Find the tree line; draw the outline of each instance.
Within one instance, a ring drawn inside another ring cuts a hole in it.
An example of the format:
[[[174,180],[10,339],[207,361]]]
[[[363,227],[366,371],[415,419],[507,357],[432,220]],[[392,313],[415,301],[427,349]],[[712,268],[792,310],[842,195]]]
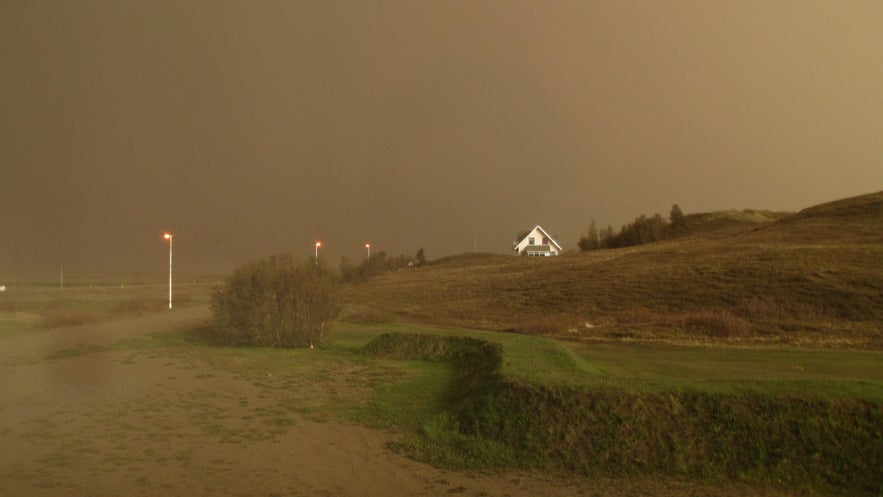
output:
[[[678,204],[674,204],[671,209],[668,222],[657,213],[650,217],[643,215],[639,216],[632,222],[622,226],[618,233],[609,225],[599,230],[596,226],[594,218],[590,223],[587,233],[581,235],[577,245],[583,251],[618,248],[645,244],[661,240],[682,229],[686,223],[686,218]]]

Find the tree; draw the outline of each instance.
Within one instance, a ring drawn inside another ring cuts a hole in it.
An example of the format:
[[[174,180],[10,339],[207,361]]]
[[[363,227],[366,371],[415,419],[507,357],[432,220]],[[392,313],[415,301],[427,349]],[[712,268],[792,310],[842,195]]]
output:
[[[425,264],[426,263],[426,259],[424,249],[421,247],[418,251],[416,255],[416,264],[417,266],[421,266]]]
[[[322,264],[316,264],[312,259],[299,261],[290,253],[270,257],[238,267],[221,285],[212,292],[211,301],[214,328],[224,342],[239,345],[252,345],[276,347],[312,347],[324,342],[334,320],[339,312],[339,277]]]
[[[595,220],[592,219],[586,235],[582,236],[579,240],[578,243],[579,248],[583,251],[597,250],[597,249],[601,248],[599,234],[595,224]]]
[[[605,228],[602,228],[599,234],[599,242],[600,248],[615,248],[614,241],[615,237],[613,227],[609,225]]]
[[[685,225],[686,221],[685,216],[678,204],[674,204],[671,209],[669,218],[672,228],[676,229],[680,227]]]

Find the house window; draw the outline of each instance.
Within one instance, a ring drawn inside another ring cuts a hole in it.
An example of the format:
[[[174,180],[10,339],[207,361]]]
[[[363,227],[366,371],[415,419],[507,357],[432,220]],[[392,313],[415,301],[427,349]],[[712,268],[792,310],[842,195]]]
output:
[[[534,237],[530,237],[528,240],[529,245],[534,245],[535,243],[535,239]]]
[[[549,239],[547,237],[543,237],[542,240],[542,244],[545,245],[549,245]]]

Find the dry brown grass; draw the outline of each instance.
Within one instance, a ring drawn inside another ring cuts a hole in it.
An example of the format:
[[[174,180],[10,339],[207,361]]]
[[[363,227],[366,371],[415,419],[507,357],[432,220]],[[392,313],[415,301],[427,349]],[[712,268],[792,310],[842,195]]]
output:
[[[707,337],[710,318],[716,316],[716,332],[731,336],[779,336],[792,340],[803,340],[805,336],[846,338],[849,344],[879,344],[883,318],[883,196],[882,192],[806,209],[779,220],[709,231],[700,229],[676,239],[638,247],[580,253],[571,252],[555,258],[541,259],[485,254],[469,254],[441,259],[425,267],[386,274],[344,292],[348,303],[367,305],[413,319],[486,329],[535,330],[546,335],[564,315],[563,328],[572,326],[570,321],[595,325],[579,333],[604,335],[639,325],[655,326],[654,334],[691,333],[687,322],[704,321],[706,331],[693,333]]]
[[[47,313],[40,319],[39,327],[49,329],[70,326],[76,326],[96,322],[101,320],[101,315],[95,312],[73,309],[58,309]]]

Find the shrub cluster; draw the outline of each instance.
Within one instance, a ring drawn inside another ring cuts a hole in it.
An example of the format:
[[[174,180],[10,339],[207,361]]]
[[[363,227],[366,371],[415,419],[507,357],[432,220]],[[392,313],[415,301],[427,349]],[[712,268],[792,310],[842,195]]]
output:
[[[325,341],[332,323],[339,313],[339,276],[311,259],[299,261],[291,253],[266,258],[237,268],[212,294],[213,326],[222,342],[238,345],[254,345],[276,347],[312,347]]]
[[[548,465],[587,474],[599,470],[614,474],[665,473],[701,478],[749,479],[795,484],[818,483],[878,493],[883,489],[883,477],[877,465],[883,455],[883,437],[880,430],[883,417],[879,404],[857,399],[814,399],[773,397],[759,393],[723,394],[690,391],[644,392],[600,388],[588,389],[527,385],[506,381],[485,396],[480,408],[461,410],[457,418],[461,431],[509,446],[524,465]]]

